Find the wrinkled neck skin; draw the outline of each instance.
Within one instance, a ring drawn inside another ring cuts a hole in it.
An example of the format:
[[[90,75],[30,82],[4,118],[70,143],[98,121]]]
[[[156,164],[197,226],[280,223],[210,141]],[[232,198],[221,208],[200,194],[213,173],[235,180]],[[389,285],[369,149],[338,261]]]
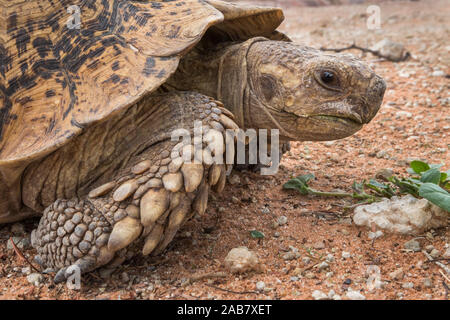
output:
[[[268,39],[261,37],[257,37],[242,43],[231,43],[223,44],[213,49],[204,47],[200,44],[181,60],[178,70],[167,82],[164,87],[168,89],[196,91],[220,100],[236,117],[235,121],[242,129],[280,129],[280,140],[286,141],[295,139],[285,135],[286,131],[272,115],[277,110],[262,103],[249,85],[251,81],[251,70],[254,66],[248,63],[247,57],[251,52],[250,48],[256,43],[268,41]]]

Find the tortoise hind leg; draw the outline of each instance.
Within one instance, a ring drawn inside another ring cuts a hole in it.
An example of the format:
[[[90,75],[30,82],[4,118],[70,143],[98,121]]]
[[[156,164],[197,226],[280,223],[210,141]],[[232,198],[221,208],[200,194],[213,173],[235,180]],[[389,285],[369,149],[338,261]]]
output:
[[[95,187],[83,199],[65,200],[58,200],[46,209],[37,229],[32,233],[33,245],[38,251],[37,261],[43,266],[59,270],[54,281],[62,281],[67,278],[67,268],[75,264],[83,274],[109,263],[118,263],[138,253],[156,255],[161,253],[172,240],[181,226],[196,213],[203,214],[206,210],[209,190],[222,191],[226,180],[226,165],[207,154],[223,155],[225,148],[213,148],[218,143],[226,144],[225,129],[237,127],[229,116],[221,112],[220,106],[208,103],[202,98],[193,110],[185,110],[195,115],[195,120],[201,120],[205,134],[200,141],[186,142],[163,140],[133,156],[126,167],[120,170],[112,181]],[[198,95],[185,95],[198,101]]]

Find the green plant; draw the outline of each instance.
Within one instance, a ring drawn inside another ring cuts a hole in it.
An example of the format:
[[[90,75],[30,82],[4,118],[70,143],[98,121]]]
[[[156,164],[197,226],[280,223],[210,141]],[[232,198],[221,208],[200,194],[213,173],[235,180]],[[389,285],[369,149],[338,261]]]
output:
[[[307,184],[316,177],[310,173],[293,178],[283,185],[283,189],[293,189],[298,191],[304,195],[310,194],[319,196],[348,197],[362,201],[365,203],[370,203],[381,200],[383,198],[390,198],[395,195],[410,194],[418,198],[424,198],[445,210],[450,212],[450,170],[445,172],[440,171],[441,165],[430,165],[425,162],[415,160],[410,163],[410,167],[406,171],[411,175],[408,177],[399,178],[393,175],[387,176],[382,176],[381,181],[375,179],[365,180],[359,183],[355,181],[352,186],[353,193],[337,192],[324,192],[313,189]]]

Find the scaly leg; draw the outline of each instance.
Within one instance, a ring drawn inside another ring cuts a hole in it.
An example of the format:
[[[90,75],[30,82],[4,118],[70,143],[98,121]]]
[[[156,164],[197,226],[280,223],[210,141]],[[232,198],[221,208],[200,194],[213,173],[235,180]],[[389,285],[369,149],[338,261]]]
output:
[[[65,280],[68,275],[66,271],[69,266],[76,265],[83,274],[108,263],[118,263],[140,252],[144,255],[155,255],[161,253],[171,241],[180,227],[195,214],[202,214],[206,211],[209,188],[222,192],[226,179],[226,165],[217,161],[214,155],[222,156],[225,151],[225,132],[227,128],[236,129],[237,125],[232,121],[233,115],[218,102],[208,97],[194,93],[179,93],[186,101],[186,112],[193,113],[193,119],[202,121],[203,138],[199,141],[194,138],[191,144],[168,140],[160,141],[131,158],[130,165],[121,170],[111,181],[95,187],[85,196],[80,199],[58,200],[46,208],[38,227],[32,234],[32,244],[37,250],[36,261],[45,267],[59,270],[55,278],[57,282]],[[192,124],[183,124],[189,126],[192,130]]]

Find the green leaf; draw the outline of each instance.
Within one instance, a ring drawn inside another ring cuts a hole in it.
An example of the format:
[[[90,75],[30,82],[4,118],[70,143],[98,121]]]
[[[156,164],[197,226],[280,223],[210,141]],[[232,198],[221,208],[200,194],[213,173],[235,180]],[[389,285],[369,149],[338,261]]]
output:
[[[378,188],[387,189],[388,187],[388,185],[381,183],[373,179],[370,179],[369,184],[370,185]]]
[[[438,168],[432,168],[428,170],[424,172],[423,171],[420,181],[421,181],[425,183],[430,183],[439,184],[441,176],[441,174]]]
[[[252,237],[253,238],[257,239],[261,239],[265,237],[264,233],[257,230],[254,230],[250,231],[250,233]]]
[[[283,186],[284,189],[291,189],[299,191],[301,194],[306,195],[308,194],[308,186],[303,182],[296,178],[294,178],[285,183]]]
[[[362,193],[364,191],[364,187],[365,181],[364,181],[360,183],[359,183],[355,181],[354,181],[352,185],[352,189],[356,192],[358,193]]]
[[[410,163],[410,167],[414,170],[414,172],[419,174],[422,172],[426,171],[430,169],[430,167],[427,163],[417,160],[415,160]]]
[[[446,191],[437,185],[432,183],[424,183],[419,190],[419,195],[424,198],[448,212],[450,212],[450,193]]]
[[[446,181],[448,177],[448,173],[446,172],[441,172],[440,181],[442,183]]]
[[[306,173],[308,174],[298,176],[298,177],[295,178],[298,179],[306,184],[311,180],[315,178],[314,174],[310,173]]]
[[[284,190],[285,189],[293,189],[298,191],[302,194],[305,195],[309,194],[309,188],[307,184],[310,180],[315,178],[314,174],[308,173],[308,174],[302,175],[299,176],[290,180],[283,185]]]

